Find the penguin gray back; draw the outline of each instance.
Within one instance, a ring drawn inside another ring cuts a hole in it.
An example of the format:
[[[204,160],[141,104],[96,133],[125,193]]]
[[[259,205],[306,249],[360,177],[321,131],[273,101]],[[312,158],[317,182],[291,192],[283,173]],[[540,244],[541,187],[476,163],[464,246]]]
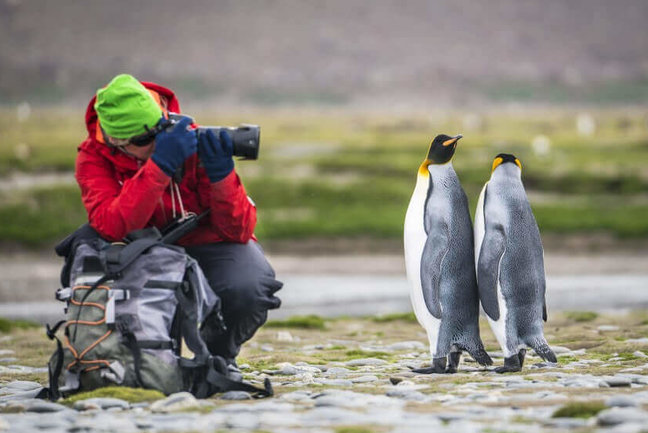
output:
[[[507,326],[514,325],[520,338],[529,337],[538,333],[542,334],[542,319],[546,320],[544,257],[539,230],[521,180],[521,166],[518,160],[511,155],[501,154],[495,161],[491,178],[485,189],[483,212],[485,233],[479,254],[477,269],[480,298],[485,311],[494,320],[499,320],[499,306],[497,298],[497,289],[498,283],[508,311]],[[506,159],[498,162],[501,155]]]

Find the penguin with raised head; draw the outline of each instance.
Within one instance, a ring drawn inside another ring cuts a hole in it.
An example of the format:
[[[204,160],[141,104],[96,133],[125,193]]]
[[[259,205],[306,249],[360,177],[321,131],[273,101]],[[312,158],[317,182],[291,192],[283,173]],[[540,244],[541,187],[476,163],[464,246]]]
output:
[[[475,217],[475,259],[480,300],[495,335],[505,355],[504,367],[495,368],[498,373],[520,371],[523,365],[527,347],[532,347],[541,358],[556,363],[556,358],[543,335],[543,321],[547,320],[545,289],[544,255],[539,230],[527,198],[521,178],[522,165],[515,156],[503,153],[496,156],[493,162],[490,180],[483,187],[478,202]]]
[[[429,147],[427,157],[419,167],[416,185],[407,210],[404,227],[404,247],[407,275],[410,285],[410,297],[417,320],[427,332],[433,366],[413,371],[420,373],[456,373],[462,351],[467,351],[481,365],[491,365],[492,361],[484,349],[479,332],[479,304],[474,265],[473,231],[466,197],[451,162],[460,136],[437,135]]]

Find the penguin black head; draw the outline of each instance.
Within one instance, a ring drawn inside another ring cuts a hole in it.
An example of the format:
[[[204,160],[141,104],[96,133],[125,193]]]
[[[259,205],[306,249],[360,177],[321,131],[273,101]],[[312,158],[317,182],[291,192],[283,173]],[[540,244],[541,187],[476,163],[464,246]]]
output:
[[[427,166],[431,164],[445,164],[451,160],[455,152],[458,140],[462,138],[460,134],[453,137],[444,134],[440,134],[435,137],[431,143],[429,148],[427,157],[421,166],[421,169],[427,171]]]
[[[495,158],[492,165],[492,172],[500,165],[506,163],[513,163],[517,165],[521,170],[522,168],[520,161],[513,155],[512,154],[500,153]]]

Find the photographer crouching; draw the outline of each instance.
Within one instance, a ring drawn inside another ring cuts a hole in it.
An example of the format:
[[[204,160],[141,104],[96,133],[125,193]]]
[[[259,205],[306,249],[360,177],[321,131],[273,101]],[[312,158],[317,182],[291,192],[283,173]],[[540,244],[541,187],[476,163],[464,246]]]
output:
[[[76,162],[76,176],[91,227],[103,238],[109,241],[119,241],[132,231],[153,226],[161,230],[177,224],[189,215],[203,215],[196,227],[176,241],[199,263],[212,289],[222,301],[222,318],[213,314],[202,324],[201,333],[211,354],[221,356],[226,360],[231,377],[240,376],[235,360],[242,343],[250,339],[267,318],[267,310],[279,308],[281,301],[273,294],[282,287],[254,236],[256,210],[234,169],[233,157],[236,137],[233,130],[197,127],[191,118],[175,114],[180,112],[179,104],[173,92],[154,83],[140,82],[132,76],[124,74],[117,76],[90,101],[86,113],[88,136],[80,145]],[[256,158],[255,148],[239,150],[236,154]]]

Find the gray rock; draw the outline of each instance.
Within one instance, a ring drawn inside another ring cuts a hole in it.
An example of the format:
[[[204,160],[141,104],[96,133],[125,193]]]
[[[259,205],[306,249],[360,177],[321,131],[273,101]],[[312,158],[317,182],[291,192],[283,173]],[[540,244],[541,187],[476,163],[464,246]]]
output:
[[[5,358],[0,358],[0,363],[6,364],[18,362],[18,358],[11,357],[7,357]]]
[[[373,375],[365,375],[359,377],[353,378],[350,380],[354,383],[369,383],[374,382],[379,380],[377,376]]]
[[[542,424],[550,427],[568,430],[581,428],[587,426],[589,421],[587,419],[573,418],[549,418],[545,420],[542,420]]]
[[[281,399],[291,402],[303,402],[311,400],[312,393],[309,391],[295,391],[293,392],[287,393],[280,396]]]
[[[326,374],[330,376],[345,376],[351,372],[352,371],[348,369],[343,367],[331,367],[327,369]]]
[[[284,375],[289,376],[295,375],[298,373],[298,369],[294,366],[290,365],[284,365],[281,369],[276,372],[276,374]]]
[[[379,366],[386,365],[389,363],[386,361],[381,359],[373,358],[362,358],[364,359],[359,359],[351,360],[346,362],[345,365],[354,367],[355,366]]]
[[[395,404],[392,400],[384,396],[360,393],[343,390],[327,390],[327,391],[314,397],[316,407],[325,407],[327,406],[353,408],[364,408],[369,407],[373,408],[386,407],[390,407]]]
[[[41,392],[42,387],[37,389],[26,391],[22,391],[14,393],[5,394],[0,396],[0,403],[10,401],[30,400],[34,398]]]
[[[644,344],[648,344],[648,338],[646,337],[642,338],[634,339],[629,339],[624,342],[626,343],[635,343]]]
[[[611,387],[630,387],[632,382],[629,378],[625,377],[613,376],[615,377],[605,378],[604,381],[606,383]]]
[[[629,395],[616,395],[609,398],[605,401],[605,405],[609,407],[634,407],[639,405],[636,399]]]
[[[610,325],[601,325],[597,327],[597,331],[598,330],[602,332],[606,332],[617,331],[620,329],[618,326]]]
[[[404,380],[404,377],[391,376],[389,379],[391,384],[394,385],[396,385],[400,383]]]
[[[66,410],[70,410],[67,407],[60,404],[55,403],[42,400],[30,400],[24,401],[25,407],[25,412],[45,413],[58,412]]]
[[[632,353],[634,354],[633,355],[638,358],[648,358],[648,355],[641,351],[636,351]]]
[[[394,397],[405,400],[410,401],[422,401],[426,398],[424,394],[418,391],[410,389],[404,388],[394,388],[387,391],[386,395],[389,397]]]
[[[259,426],[259,418],[257,414],[251,413],[247,413],[243,414],[234,414],[229,416],[226,420],[226,427],[231,429],[244,430],[256,430]]]
[[[98,415],[90,417],[84,416],[79,416],[75,418],[72,424],[69,428],[69,432],[113,432],[126,433],[137,432],[138,430],[135,420],[128,417],[122,417],[106,412],[99,412]]]
[[[130,404],[126,401],[120,399],[114,398],[92,398],[88,399],[82,400],[75,402],[73,406],[75,410],[83,411],[88,410],[105,409],[103,410],[116,408],[125,410],[130,408]]]
[[[0,417],[0,431],[2,431],[9,430],[10,426],[9,422],[4,419],[5,418]]]
[[[18,365],[14,365],[4,366],[0,365],[0,374],[26,374],[47,373],[48,369],[44,367],[42,368],[38,368]]]
[[[323,378],[321,379],[315,379],[314,383],[318,383],[323,385],[349,387],[353,385],[353,384],[350,380],[342,379],[329,379]]]
[[[0,356],[13,355],[15,354],[15,351],[6,349],[2,349],[1,351],[0,349]]]
[[[185,410],[198,407],[201,405],[196,398],[191,394],[187,392],[178,392],[171,395],[164,399],[156,401],[150,405],[151,412],[158,413],[173,412]]]
[[[560,346],[551,346],[551,348],[555,355],[568,355],[572,354],[572,350],[566,347]]]
[[[273,346],[266,344],[267,345],[262,345],[260,348],[260,350],[266,352],[270,352],[274,351],[274,350]]]
[[[398,342],[385,347],[385,349],[392,351],[413,350],[425,350],[425,345],[418,341],[404,341],[402,342]]]
[[[243,391],[229,391],[224,393],[221,397],[221,399],[226,400],[248,400],[252,399],[252,397],[250,393]]]
[[[602,426],[612,426],[620,424],[632,422],[635,423],[648,423],[648,413],[639,409],[631,407],[616,407],[599,412],[597,418],[598,424]]]
[[[42,387],[41,383],[30,381],[11,381],[3,388],[6,389],[21,391],[27,391],[37,389],[41,389]]]

